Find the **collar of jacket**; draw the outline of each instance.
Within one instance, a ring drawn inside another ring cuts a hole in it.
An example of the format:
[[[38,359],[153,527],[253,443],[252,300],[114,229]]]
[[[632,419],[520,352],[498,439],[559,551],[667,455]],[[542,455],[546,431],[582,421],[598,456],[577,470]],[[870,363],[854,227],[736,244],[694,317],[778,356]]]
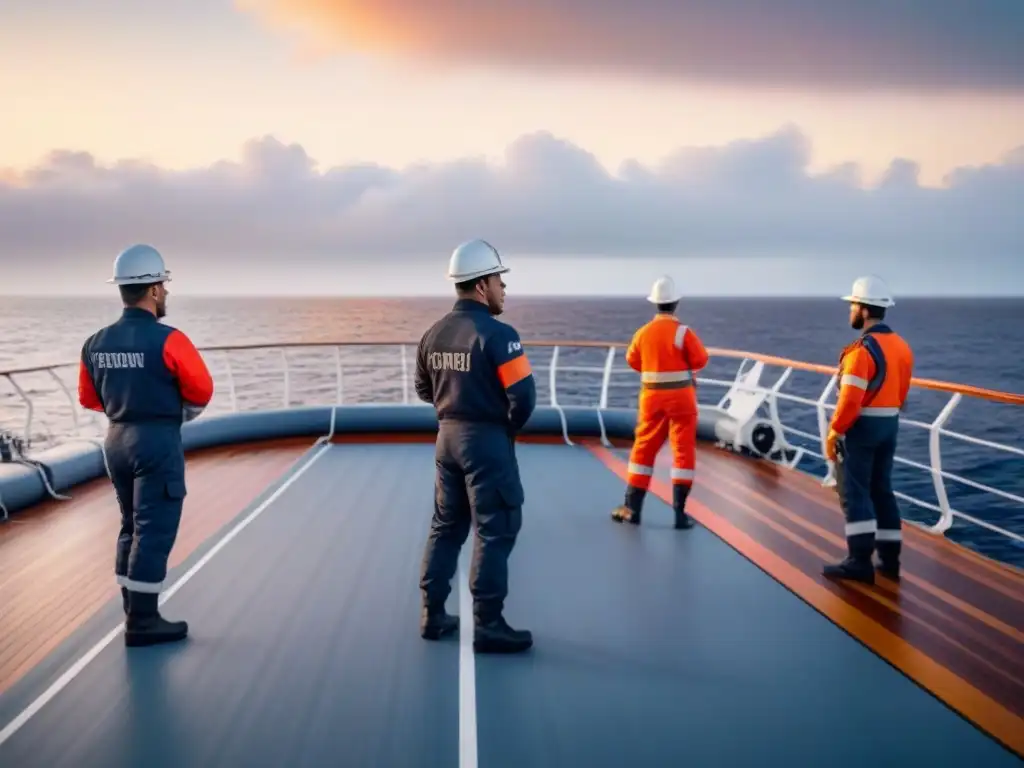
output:
[[[123,319],[142,320],[156,321],[157,319],[155,315],[147,310],[136,307],[127,307],[123,309],[122,316]]]
[[[489,313],[490,311],[488,306],[472,299],[458,299],[453,306],[453,311],[476,311]]]

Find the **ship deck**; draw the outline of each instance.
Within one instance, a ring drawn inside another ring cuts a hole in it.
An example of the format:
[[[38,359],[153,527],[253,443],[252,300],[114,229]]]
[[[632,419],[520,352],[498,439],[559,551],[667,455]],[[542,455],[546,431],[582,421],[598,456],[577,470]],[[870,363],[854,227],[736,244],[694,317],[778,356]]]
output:
[[[3,766],[437,766],[517,768],[521,766],[722,765],[1019,765],[1024,754],[1024,574],[908,526],[901,583],[880,578],[874,587],[831,583],[820,575],[821,560],[841,557],[845,547],[836,496],[808,476],[701,445],[691,513],[702,524],[689,531],[672,531],[667,471],[654,481],[642,528],[616,526],[607,515],[623,494],[625,450],[537,439],[520,441],[519,460],[527,498],[522,532],[510,564],[509,622],[533,630],[536,646],[524,656],[473,656],[470,631],[436,644],[419,639],[418,571],[432,507],[433,447],[428,437],[359,437],[312,449],[307,438],[196,451],[188,460],[189,491],[163,612],[190,621],[190,639],[178,645],[127,650],[120,639],[121,603],[111,573],[119,514],[106,477],[76,488],[73,501],[39,504],[0,527],[0,761]],[[468,617],[465,578],[470,542],[448,608]]]

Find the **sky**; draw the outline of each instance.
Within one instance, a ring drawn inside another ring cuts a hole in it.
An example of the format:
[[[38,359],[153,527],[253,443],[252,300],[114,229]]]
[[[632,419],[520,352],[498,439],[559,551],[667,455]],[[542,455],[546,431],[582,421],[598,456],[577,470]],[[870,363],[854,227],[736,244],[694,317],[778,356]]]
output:
[[[114,255],[132,242],[149,242],[164,252],[179,294],[447,294],[445,267],[454,245],[479,236],[497,245],[509,265],[509,292],[584,295],[646,292],[655,277],[668,272],[688,294],[834,295],[863,273],[882,274],[897,294],[1024,295],[1024,19],[1024,3],[1013,0],[772,0],[488,0],[175,0],[0,0],[0,294],[103,293]]]

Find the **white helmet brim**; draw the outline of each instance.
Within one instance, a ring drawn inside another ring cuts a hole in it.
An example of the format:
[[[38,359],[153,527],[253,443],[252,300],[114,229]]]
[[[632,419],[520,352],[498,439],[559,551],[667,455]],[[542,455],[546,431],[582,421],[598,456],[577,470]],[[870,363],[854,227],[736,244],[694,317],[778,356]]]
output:
[[[450,281],[458,283],[496,274],[504,274],[511,271],[509,267],[505,266],[499,266],[468,273],[463,275],[457,275],[447,274]]]
[[[140,285],[162,283],[171,281],[170,271],[160,274],[153,274],[115,278],[111,278],[106,281],[108,284],[121,285]]]

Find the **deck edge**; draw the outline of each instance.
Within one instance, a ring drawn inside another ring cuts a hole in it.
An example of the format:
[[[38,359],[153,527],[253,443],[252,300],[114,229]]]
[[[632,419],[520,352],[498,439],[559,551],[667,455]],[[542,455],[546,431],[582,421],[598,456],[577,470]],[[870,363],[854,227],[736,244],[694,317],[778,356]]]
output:
[[[901,638],[855,607],[838,598],[821,585],[699,501],[693,500],[688,509],[693,517],[709,531],[780,584],[871,651],[1016,755],[1024,758],[1024,731],[1019,717],[1002,705]],[[625,481],[627,463],[603,446],[588,442],[585,447],[611,471]],[[663,479],[653,478],[650,492],[669,505],[673,502],[671,488]]]

